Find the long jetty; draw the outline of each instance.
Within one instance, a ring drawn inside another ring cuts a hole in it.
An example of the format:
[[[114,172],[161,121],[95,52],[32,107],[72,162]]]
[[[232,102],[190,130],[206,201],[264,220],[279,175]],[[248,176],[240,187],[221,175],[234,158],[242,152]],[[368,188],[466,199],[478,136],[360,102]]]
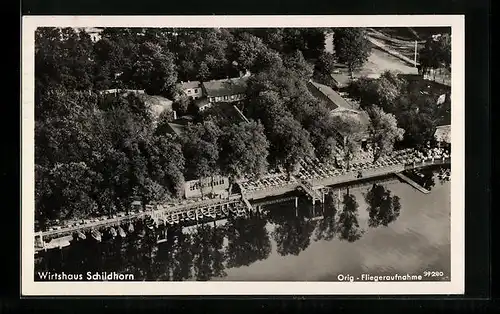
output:
[[[178,221],[185,219],[188,212],[194,211],[195,219],[201,216],[213,216],[211,209],[219,208],[228,213],[230,205],[240,204],[244,211],[252,210],[256,206],[260,207],[271,202],[259,202],[258,200],[272,196],[277,196],[296,191],[298,187],[314,200],[323,201],[324,189],[365,181],[370,178],[380,177],[387,175],[396,174],[401,178],[401,171],[451,163],[449,158],[443,158],[408,164],[401,164],[367,169],[360,171],[350,171],[341,175],[319,178],[311,178],[305,183],[293,177],[290,183],[283,186],[271,188],[267,187],[258,190],[248,191],[242,189],[240,194],[234,194],[225,199],[208,199],[196,201],[187,201],[181,204],[157,205],[146,205],[146,210],[132,213],[119,217],[90,221],[84,223],[78,222],[53,230],[34,232],[35,240],[43,245],[35,245],[36,251],[45,249],[44,239],[53,239],[67,237],[79,231],[86,232],[95,229],[114,227],[140,219],[149,217],[158,222]],[[403,180],[416,187],[409,178]],[[252,207],[250,200],[254,203]],[[290,196],[290,200],[295,199]]]
[[[407,183],[419,191],[425,194],[429,194],[430,192],[430,191],[426,189],[408,177],[402,173],[395,173],[395,175],[403,181]]]

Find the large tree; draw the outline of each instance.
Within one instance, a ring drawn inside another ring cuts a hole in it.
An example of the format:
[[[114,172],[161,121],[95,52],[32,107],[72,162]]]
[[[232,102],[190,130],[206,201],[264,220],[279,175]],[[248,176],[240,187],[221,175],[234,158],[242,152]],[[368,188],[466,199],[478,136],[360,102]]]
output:
[[[335,67],[335,56],[332,52],[324,51],[318,58],[315,64],[315,70],[319,73],[326,75],[329,75],[334,71]]]
[[[334,119],[330,115],[328,110],[323,107],[317,107],[308,118],[308,122],[303,126],[309,131],[311,138],[311,143],[315,150],[315,155],[321,160],[329,160],[333,155],[335,151],[335,147],[339,144],[338,142],[337,131]]]
[[[370,123],[369,130],[372,143],[375,144],[377,150],[376,153],[375,158],[385,155],[393,150],[395,142],[403,140],[404,129],[398,127],[398,122],[393,114],[385,113],[379,106],[372,106],[367,108],[367,112],[370,118]]]
[[[269,154],[269,143],[264,132],[264,128],[261,123],[252,121],[248,122],[241,122],[230,126],[226,128],[219,139],[220,154],[219,155],[222,172],[230,177],[231,181],[243,176],[250,177],[258,177],[264,174],[267,170],[268,165],[267,158]],[[229,190],[231,194],[232,183]]]
[[[163,48],[158,44],[147,42],[140,45],[135,61],[132,66],[131,71],[131,76],[137,87],[145,89],[147,93],[155,95],[164,95],[169,97],[173,96],[175,89],[175,85],[177,81],[177,73],[173,54]]]
[[[398,105],[401,111],[397,114],[398,124],[402,126],[405,130],[404,138],[402,143],[406,146],[411,147],[420,146],[424,146],[428,141],[432,141],[435,130],[440,117],[437,117],[435,113],[437,108],[434,100],[419,94],[409,94],[399,98],[398,101]]]
[[[350,162],[357,152],[359,151],[362,139],[367,127],[360,118],[360,115],[356,113],[351,114],[349,111],[344,114],[339,114],[332,117],[333,122],[332,122],[335,127],[336,131],[340,134],[343,141],[340,145],[343,147],[344,155],[343,157],[346,162]]]
[[[450,68],[451,62],[451,37],[448,33],[436,36],[432,36],[428,38],[423,48],[420,49],[419,54],[419,61],[423,71],[425,72],[429,69],[437,69],[443,67]]]
[[[289,70],[293,71],[304,80],[306,80],[312,77],[313,73],[314,66],[306,61],[301,51],[297,50],[292,53],[285,56],[283,60],[283,65]]]
[[[405,93],[404,89],[406,88],[406,82],[396,74],[388,71],[386,71],[377,79],[362,77],[350,84],[348,88],[350,96],[360,101],[361,107],[366,107],[372,105],[376,105],[380,107],[385,111],[390,113],[394,113],[398,111],[397,103],[397,99]]]
[[[313,148],[310,142],[310,136],[308,132],[302,128],[299,122],[298,122],[290,116],[285,116],[275,121],[270,131],[269,137],[271,144],[271,151],[276,155],[276,160],[279,164],[283,165],[289,174],[296,170],[301,160],[305,158],[313,155]]]
[[[36,211],[41,215],[36,218],[56,218],[63,219],[87,217],[97,210],[97,204],[91,196],[93,185],[97,183],[97,174],[93,171],[83,162],[78,163],[73,162],[57,164],[52,168],[41,172],[41,168],[37,168],[36,176],[43,176],[39,179],[46,183],[36,185],[43,190],[37,192],[39,198],[38,205],[41,207]]]
[[[367,39],[366,38],[365,30],[362,28],[334,28],[334,45],[335,53],[339,61],[347,66],[352,77],[354,71],[362,66],[368,59],[371,48]]]
[[[218,165],[219,156],[218,141],[220,134],[220,130],[217,125],[210,121],[199,124],[189,126],[182,138],[183,146],[183,151],[186,162],[186,176],[194,179],[211,177],[221,172],[220,171]]]
[[[179,197],[182,196],[183,190],[184,177],[183,173],[185,164],[185,160],[182,151],[182,146],[172,136],[164,135],[162,136],[156,136],[151,142],[149,149],[149,165],[152,178],[168,190],[173,192],[173,194]]]
[[[242,71],[246,70],[255,69],[255,66],[259,57],[268,49],[261,39],[249,33],[244,32],[237,36],[236,40],[232,46],[232,52],[234,60],[237,62],[237,68]]]
[[[84,31],[77,31],[72,28],[49,28],[43,27],[37,29],[35,33],[35,80],[37,88],[35,92],[40,92],[50,86],[57,86],[74,90],[88,90],[92,88],[93,72],[93,60],[94,62],[93,45],[90,36]]]
[[[104,28],[100,34],[102,38],[94,44],[94,51],[96,56],[95,65],[95,84],[97,89],[107,89],[118,88],[133,89],[137,88],[137,82],[132,79],[134,73],[132,69],[134,64],[137,60],[139,47],[147,37],[143,35],[143,29],[125,28]]]
[[[233,41],[233,36],[227,29],[177,29],[175,33],[174,39],[170,41],[169,46],[170,50],[176,52],[176,61],[179,71],[179,78],[184,81],[210,78],[217,79],[228,76],[232,76],[230,62],[227,57],[230,56],[230,45]]]

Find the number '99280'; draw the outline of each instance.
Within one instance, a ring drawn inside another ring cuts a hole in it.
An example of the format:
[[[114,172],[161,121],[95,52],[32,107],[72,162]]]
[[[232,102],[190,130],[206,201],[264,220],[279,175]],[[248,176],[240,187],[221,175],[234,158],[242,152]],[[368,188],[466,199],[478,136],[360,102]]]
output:
[[[426,277],[443,277],[444,275],[445,274],[441,271],[424,271],[423,276]]]

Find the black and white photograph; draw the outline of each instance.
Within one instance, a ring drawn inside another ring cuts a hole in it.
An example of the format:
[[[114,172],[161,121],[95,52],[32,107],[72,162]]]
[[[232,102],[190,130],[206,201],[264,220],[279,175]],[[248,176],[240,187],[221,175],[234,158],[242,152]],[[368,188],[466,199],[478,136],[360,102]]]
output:
[[[464,49],[463,16],[416,16],[360,16],[350,19],[344,16],[204,17],[24,17],[23,26],[22,100],[23,159],[22,251],[23,293],[30,294],[267,294],[334,294],[463,293],[464,241]]]

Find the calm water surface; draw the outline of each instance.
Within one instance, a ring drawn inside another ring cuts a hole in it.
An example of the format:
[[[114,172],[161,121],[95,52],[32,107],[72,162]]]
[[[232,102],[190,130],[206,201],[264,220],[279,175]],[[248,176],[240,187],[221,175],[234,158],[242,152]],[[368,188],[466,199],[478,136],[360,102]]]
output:
[[[183,230],[168,230],[167,241],[157,244],[150,231],[146,231],[138,224],[136,232],[123,239],[110,239],[98,244],[90,241],[83,241],[66,248],[46,253],[37,259],[35,277],[38,281],[37,271],[47,271],[73,273],[85,273],[89,271],[112,271],[135,274],[135,280],[216,280],[239,281],[336,281],[339,274],[358,276],[364,272],[372,275],[395,274],[422,274],[424,270],[441,271],[445,276],[433,279],[449,280],[450,270],[450,183],[439,179],[436,174],[427,171],[420,182],[432,192],[424,194],[397,180],[337,191],[327,196],[325,204],[318,204],[314,207],[305,199],[300,199],[297,211],[293,200],[271,205],[264,206],[265,213],[255,214],[248,218],[233,218]]]

